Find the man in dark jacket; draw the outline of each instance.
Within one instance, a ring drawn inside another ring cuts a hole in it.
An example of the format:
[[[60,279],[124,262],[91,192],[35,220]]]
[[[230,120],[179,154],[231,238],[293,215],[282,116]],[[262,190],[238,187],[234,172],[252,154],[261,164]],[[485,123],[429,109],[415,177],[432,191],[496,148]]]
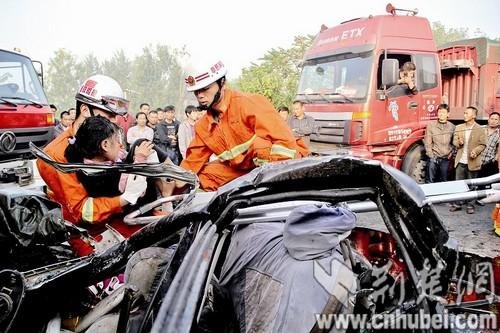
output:
[[[159,123],[156,125],[154,143],[160,147],[167,155],[170,159],[175,165],[179,165],[181,161],[181,155],[178,146],[178,141],[177,136],[180,123],[175,119],[175,107],[171,105],[165,107],[165,117],[164,121]]]

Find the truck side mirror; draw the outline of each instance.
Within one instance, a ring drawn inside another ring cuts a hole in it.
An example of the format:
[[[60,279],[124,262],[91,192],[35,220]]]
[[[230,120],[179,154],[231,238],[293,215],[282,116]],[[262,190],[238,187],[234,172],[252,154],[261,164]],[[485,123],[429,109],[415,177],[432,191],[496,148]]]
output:
[[[382,62],[382,85],[388,86],[388,87],[396,85],[398,81],[399,67],[399,63],[397,59],[384,59]]]
[[[44,80],[43,69],[43,65],[40,61],[32,60],[33,65],[35,69],[35,71],[42,85],[42,88],[44,85]]]

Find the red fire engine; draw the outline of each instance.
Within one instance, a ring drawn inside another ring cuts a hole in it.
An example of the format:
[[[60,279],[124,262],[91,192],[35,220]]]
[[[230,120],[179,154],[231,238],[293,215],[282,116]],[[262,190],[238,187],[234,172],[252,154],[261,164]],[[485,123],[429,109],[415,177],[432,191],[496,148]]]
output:
[[[43,146],[53,138],[54,119],[37,73],[31,60],[27,57],[18,53],[4,50],[0,50],[0,160],[26,156],[30,156],[28,145],[30,141],[39,146]]]

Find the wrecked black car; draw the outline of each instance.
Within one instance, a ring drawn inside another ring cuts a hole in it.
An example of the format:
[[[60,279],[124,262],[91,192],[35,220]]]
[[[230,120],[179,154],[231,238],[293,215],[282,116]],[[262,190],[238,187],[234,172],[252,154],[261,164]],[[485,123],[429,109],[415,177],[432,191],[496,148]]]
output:
[[[454,325],[403,325],[401,319],[414,315],[453,318],[479,313],[489,317],[486,329],[495,329],[499,300],[494,288],[500,279],[492,258],[483,258],[460,252],[455,242],[449,236],[435,209],[417,184],[400,171],[377,162],[347,157],[316,157],[265,165],[227,184],[214,193],[192,193],[169,215],[147,225],[128,239],[102,253],[80,258],[56,260],[50,265],[25,271],[6,267],[0,274],[0,327],[1,331],[42,332],[84,331],[91,332],[288,332],[366,331],[397,329],[404,331],[455,331]],[[389,233],[356,227],[356,216],[352,211],[375,203]],[[89,293],[89,287],[124,270],[129,279],[106,298],[96,300],[96,293]],[[152,272],[147,277],[131,278],[135,266],[136,270]],[[146,280],[148,286],[137,286]]]

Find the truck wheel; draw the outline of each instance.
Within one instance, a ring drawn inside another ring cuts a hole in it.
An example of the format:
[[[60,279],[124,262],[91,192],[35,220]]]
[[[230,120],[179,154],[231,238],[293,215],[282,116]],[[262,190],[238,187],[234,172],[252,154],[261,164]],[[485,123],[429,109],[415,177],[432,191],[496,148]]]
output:
[[[405,154],[401,170],[415,180],[417,183],[421,184],[425,182],[426,167],[427,161],[425,152],[425,148],[421,145],[417,145],[413,147]]]

